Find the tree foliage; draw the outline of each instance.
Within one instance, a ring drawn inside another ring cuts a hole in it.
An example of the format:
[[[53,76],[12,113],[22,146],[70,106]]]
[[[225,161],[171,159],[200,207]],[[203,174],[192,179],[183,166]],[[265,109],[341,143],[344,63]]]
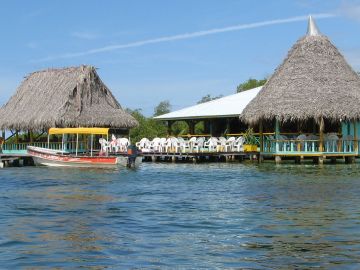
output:
[[[239,84],[236,91],[237,93],[251,89],[264,85],[267,81],[267,79],[266,78],[258,80],[257,79],[249,78],[248,80],[243,83]]]
[[[169,101],[167,100],[163,101],[162,101],[155,107],[154,112],[154,116],[157,116],[165,114],[170,112],[171,110],[171,105]]]
[[[141,113],[141,109],[132,110],[128,109],[127,108],[127,112],[131,114],[139,123],[139,126],[130,130],[130,137],[132,142],[134,143],[139,141],[143,138],[154,139],[152,138],[158,137],[162,137],[166,136],[167,132],[167,128],[164,123],[154,120],[156,119],[146,117]]]
[[[223,97],[223,95],[215,96],[216,97],[211,97],[211,95],[209,94],[206,95],[201,98],[202,99],[198,101],[197,104],[205,103],[206,102],[217,99]]]

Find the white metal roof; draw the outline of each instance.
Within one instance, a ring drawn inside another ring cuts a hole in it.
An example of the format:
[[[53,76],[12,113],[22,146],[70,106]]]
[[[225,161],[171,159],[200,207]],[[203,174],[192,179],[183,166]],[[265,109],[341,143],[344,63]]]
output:
[[[153,118],[160,120],[180,120],[198,118],[208,118],[231,117],[235,117],[239,116],[247,105],[258,93],[262,88],[262,86],[245,91],[227,96],[214,100],[189,107],[155,117]]]

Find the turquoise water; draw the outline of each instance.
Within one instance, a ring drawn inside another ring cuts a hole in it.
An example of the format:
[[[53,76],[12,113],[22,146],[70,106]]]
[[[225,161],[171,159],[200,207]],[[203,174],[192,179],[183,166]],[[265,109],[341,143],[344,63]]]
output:
[[[63,169],[27,167],[21,168],[8,168],[0,170],[0,269],[47,269],[51,268],[118,269],[324,269],[360,269],[360,165],[326,165],[322,167],[310,165],[235,164],[144,164],[136,171],[127,170],[119,171]]]

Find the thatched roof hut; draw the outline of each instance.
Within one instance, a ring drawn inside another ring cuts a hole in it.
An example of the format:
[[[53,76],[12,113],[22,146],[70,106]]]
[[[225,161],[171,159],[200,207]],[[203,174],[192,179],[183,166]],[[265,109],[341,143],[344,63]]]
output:
[[[0,110],[0,129],[29,130],[43,130],[53,127],[91,127],[95,126],[128,129],[137,126],[137,121],[130,115],[123,110],[120,105],[111,92],[101,80],[93,66],[81,66],[58,69],[49,69],[32,73],[21,83],[16,92],[4,106]]]
[[[331,121],[350,120],[360,119],[360,78],[357,74],[349,65],[341,54],[328,38],[320,33],[311,17],[310,16],[308,31],[307,35],[299,39],[291,49],[282,64],[278,67],[259,93],[247,106],[242,113],[241,118],[248,123],[254,124],[262,120],[271,120],[276,119],[282,122],[289,121],[300,121],[308,119],[314,119],[318,122],[322,119],[327,119]]]

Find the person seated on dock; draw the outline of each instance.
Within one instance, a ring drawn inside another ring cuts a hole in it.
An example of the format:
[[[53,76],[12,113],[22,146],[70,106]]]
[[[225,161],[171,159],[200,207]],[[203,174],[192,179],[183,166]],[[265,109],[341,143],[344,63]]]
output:
[[[2,153],[3,145],[5,141],[3,137],[0,137],[0,153]]]

